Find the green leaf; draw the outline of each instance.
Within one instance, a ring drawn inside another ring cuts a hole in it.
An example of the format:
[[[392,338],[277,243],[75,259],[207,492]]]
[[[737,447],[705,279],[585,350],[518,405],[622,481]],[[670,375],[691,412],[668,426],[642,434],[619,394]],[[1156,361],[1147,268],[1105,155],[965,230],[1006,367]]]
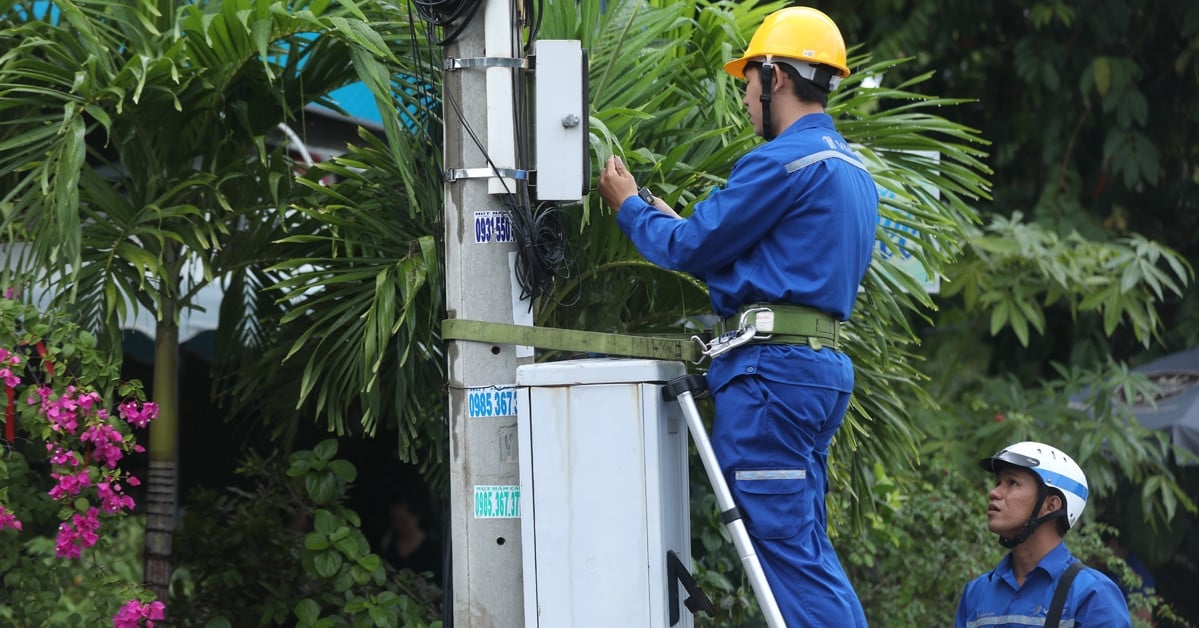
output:
[[[300,626],[310,626],[314,624],[319,616],[320,612],[320,607],[317,602],[309,598],[305,598],[296,603],[294,611],[296,617],[300,622]]]
[[[290,463],[287,473],[290,477],[298,477],[306,474],[313,468],[310,460],[302,458],[293,457]]]
[[[338,447],[336,439],[325,439],[316,445],[313,449],[313,451],[317,458],[322,461],[329,461],[336,455]]]
[[[352,560],[357,560],[360,554],[359,549],[359,544],[357,540],[354,536],[345,533],[335,540],[335,546],[343,555]],[[338,532],[348,532],[349,528],[342,527]]]
[[[305,536],[305,548],[314,551],[321,551],[327,549],[329,546],[328,538],[325,534],[319,533],[311,533]]]
[[[337,479],[344,483],[352,483],[356,478],[357,472],[353,464],[347,461],[338,459],[330,462],[329,466],[329,470],[335,475]]]
[[[314,555],[314,566],[318,575],[324,578],[331,578],[338,573],[343,563],[342,556],[338,551],[327,550]]]
[[[319,505],[331,505],[340,493],[340,484],[336,476],[329,472],[311,472],[305,478],[305,487],[309,497],[315,503]]]
[[[375,554],[365,554],[357,559],[358,566],[367,571],[372,572],[381,567],[381,558]]]
[[[314,511],[314,528],[321,534],[327,537],[333,536],[337,531],[341,529],[341,520],[328,510],[321,508]]]
[[[990,327],[990,331],[991,335],[996,335],[1008,322],[1010,318],[1010,304],[1006,301],[1000,301],[991,312]]]
[[[1097,92],[1102,96],[1107,94],[1111,86],[1111,66],[1107,57],[1100,56],[1093,59],[1092,64],[1092,69],[1095,87]]]

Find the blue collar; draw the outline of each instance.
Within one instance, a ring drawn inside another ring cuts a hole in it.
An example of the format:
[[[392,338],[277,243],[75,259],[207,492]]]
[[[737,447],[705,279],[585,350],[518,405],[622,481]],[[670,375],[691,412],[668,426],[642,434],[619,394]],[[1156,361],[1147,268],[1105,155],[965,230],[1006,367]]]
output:
[[[1025,582],[1027,584],[1037,572],[1043,572],[1050,581],[1056,581],[1075,559],[1062,541],[1043,557],[1028,575]],[[1013,569],[1012,555],[1010,551],[990,574],[990,579],[1000,578],[1015,590],[1020,588],[1016,581]]]

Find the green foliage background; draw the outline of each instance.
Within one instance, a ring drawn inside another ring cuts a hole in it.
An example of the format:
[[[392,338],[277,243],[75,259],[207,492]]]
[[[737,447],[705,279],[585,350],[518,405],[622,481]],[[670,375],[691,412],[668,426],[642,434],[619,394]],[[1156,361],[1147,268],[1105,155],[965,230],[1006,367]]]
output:
[[[1199,6],[1184,0],[1099,0],[1084,11],[1059,0],[985,4],[932,0],[856,0],[814,4],[834,17],[853,46],[852,75],[829,108],[888,191],[878,238],[893,255],[897,241],[940,279],[941,292],[928,296],[913,279],[881,261],[869,269],[847,347],[857,366],[859,389],[833,453],[832,533],[876,624],[942,624],[966,578],[992,566],[996,548],[981,531],[986,479],[975,472],[978,458],[1022,437],[1050,441],[1077,455],[1096,493],[1088,519],[1116,515],[1130,543],[1170,575],[1161,585],[1172,603],[1193,605],[1184,591],[1165,588],[1197,576],[1192,468],[1176,467],[1162,434],[1146,434],[1112,399],[1115,390],[1148,390],[1128,366],[1199,342],[1192,268],[1196,260],[1199,56]],[[421,462],[434,488],[445,482],[444,358],[437,323],[443,318],[439,58],[435,32],[390,4],[222,0],[193,4],[68,2],[69,29],[35,19],[32,1],[1,0],[0,205],[6,237],[36,245],[5,280],[31,273],[63,282],[60,303],[115,340],[124,304],[159,314],[166,339],[193,286],[178,283],[184,258],[197,260],[207,281],[225,281],[216,396],[231,403],[227,413],[290,451],[311,423],[349,439],[380,433],[395,441],[396,458]],[[580,39],[590,52],[591,164],[621,153],[641,180],[684,212],[727,175],[732,162],[757,141],[744,123],[739,86],[719,68],[739,51],[763,16],[786,2],[581,0],[537,5],[539,37]],[[702,285],[644,263],[594,195],[562,213],[573,261],[534,308],[537,324],[577,329],[668,334],[709,312]],[[352,80],[363,80],[387,110],[413,112],[402,132],[399,115],[386,117],[384,134],[361,133],[356,148],[293,179],[294,165],[273,125],[303,120],[303,105]],[[701,477],[692,482],[699,575],[723,609],[720,626],[751,620],[755,608],[727,548]],[[284,50],[314,52],[311,68],[277,61]],[[922,568],[926,591],[889,577]],[[118,163],[140,164],[116,185],[109,175]],[[953,564],[912,559],[913,553],[959,558]]]

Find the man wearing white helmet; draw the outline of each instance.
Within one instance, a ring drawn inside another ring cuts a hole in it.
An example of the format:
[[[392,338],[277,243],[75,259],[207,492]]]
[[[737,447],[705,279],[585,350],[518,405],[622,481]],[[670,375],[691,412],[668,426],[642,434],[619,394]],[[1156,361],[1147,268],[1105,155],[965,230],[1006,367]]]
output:
[[[1041,443],[1025,441],[1012,445],[981,461],[982,468],[995,475],[995,487],[989,492],[988,527],[1011,552],[991,571],[976,578],[966,586],[957,608],[956,627],[965,628],[1020,627],[1024,626],[1131,627],[1129,611],[1119,587],[1101,572],[1083,565],[1067,549],[1062,538],[1078,521],[1089,497],[1086,477],[1075,461],[1060,450]]]
[[[716,334],[722,338],[754,328],[746,342],[714,357],[706,377],[717,410],[710,441],[783,617],[788,627],[866,625],[863,609],[828,538],[826,508],[829,444],[841,425],[854,387],[853,364],[844,350],[842,324],[849,318],[875,242],[879,193],[871,175],[824,111],[831,91],[850,74],[843,37],[830,16],[810,7],[789,7],[771,13],[756,30],[743,55],[724,64],[725,72],[745,82],[744,104],[755,133],[768,140],[742,156],[733,167],[725,187],[710,192],[685,219],[646,188],[640,188],[619,157],[610,158],[599,175],[598,192],[617,215],[617,224],[647,259],[661,267],[694,274],[706,282],[714,312],[723,319]]]

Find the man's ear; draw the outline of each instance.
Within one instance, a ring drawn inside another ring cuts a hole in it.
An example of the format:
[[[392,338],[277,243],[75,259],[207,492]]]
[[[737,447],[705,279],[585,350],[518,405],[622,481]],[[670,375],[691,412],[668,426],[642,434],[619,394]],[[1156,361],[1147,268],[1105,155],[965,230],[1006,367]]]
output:
[[[789,91],[791,89],[789,85],[791,78],[789,74],[784,71],[780,63],[772,64],[774,75],[773,87],[775,91],[781,92],[785,90]],[[785,87],[784,82],[788,83]]]
[[[1064,510],[1065,505],[1064,499],[1060,496],[1051,492],[1051,493],[1047,495],[1040,512],[1038,516],[1043,516],[1059,510]]]

